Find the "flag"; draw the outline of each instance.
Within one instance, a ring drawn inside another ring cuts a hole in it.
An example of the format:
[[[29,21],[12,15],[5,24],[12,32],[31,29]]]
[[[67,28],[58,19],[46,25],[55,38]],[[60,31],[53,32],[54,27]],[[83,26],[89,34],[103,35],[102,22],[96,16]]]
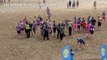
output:
[[[70,46],[68,45],[62,48],[62,60],[70,60],[74,57],[71,58],[70,51]]]
[[[107,45],[103,44],[100,48],[100,52],[102,60],[107,60]]]

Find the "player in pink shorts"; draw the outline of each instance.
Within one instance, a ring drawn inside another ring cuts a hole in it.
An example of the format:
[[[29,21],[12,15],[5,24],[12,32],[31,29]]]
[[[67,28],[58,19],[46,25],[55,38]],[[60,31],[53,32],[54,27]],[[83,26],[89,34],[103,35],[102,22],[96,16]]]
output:
[[[73,32],[72,36],[74,39],[75,35],[75,34],[77,30],[77,24],[75,20],[74,23],[72,25]]]
[[[91,23],[88,23],[86,27],[86,33],[87,33],[86,37],[89,38],[90,36],[90,29]]]

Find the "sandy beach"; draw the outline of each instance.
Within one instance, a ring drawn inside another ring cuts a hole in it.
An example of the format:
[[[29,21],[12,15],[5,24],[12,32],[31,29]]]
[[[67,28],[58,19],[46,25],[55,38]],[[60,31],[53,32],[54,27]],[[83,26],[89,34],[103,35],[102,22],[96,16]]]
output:
[[[72,37],[68,36],[68,31],[66,34],[67,36],[61,41],[57,39],[52,37],[52,39],[44,41],[41,37],[39,29],[37,31],[36,35],[28,39],[24,36],[18,36],[15,29],[16,29],[16,27],[17,23],[25,17],[30,21],[33,21],[34,16],[36,16],[40,15],[44,18],[42,19],[45,20],[47,16],[46,13],[46,7],[49,6],[51,10],[52,14],[52,20],[59,22],[63,21],[65,18],[70,19],[72,22],[73,20],[73,16],[76,15],[77,17],[81,17],[84,16],[85,18],[85,19],[89,16],[93,16],[97,18],[97,16],[102,15],[100,14],[104,11],[106,11],[107,14],[107,0],[97,0],[98,5],[97,8],[98,9],[93,9],[93,1],[95,0],[80,0],[80,7],[75,9],[69,8],[68,10],[66,6],[67,0],[61,1],[63,0],[47,0],[47,4],[44,6],[42,6],[42,9],[38,9],[38,5],[34,5],[37,4],[37,0],[36,1],[34,0],[30,1],[32,0],[11,0],[10,4],[9,2],[0,5],[0,60],[61,60],[62,58],[62,54],[61,49],[66,45],[71,45],[72,48],[76,48],[76,38],[81,37],[85,39],[86,43],[88,46],[88,48],[80,49],[80,51],[76,52],[75,55],[75,60],[101,60],[101,57],[99,51],[100,46],[104,43],[107,44],[107,19],[105,23],[104,21],[100,31],[97,30],[97,23],[96,26],[95,33],[93,38],[92,40],[88,39],[86,39],[85,33],[80,33],[74,38],[70,38]],[[18,4],[20,3],[28,3],[33,5],[26,6],[8,6],[11,4]]]

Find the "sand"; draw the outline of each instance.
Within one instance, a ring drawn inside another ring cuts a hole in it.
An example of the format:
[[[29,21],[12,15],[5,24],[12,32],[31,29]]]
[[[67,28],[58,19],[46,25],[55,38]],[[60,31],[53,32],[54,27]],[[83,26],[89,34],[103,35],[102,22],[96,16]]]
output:
[[[37,6],[28,6],[30,7],[24,6],[17,6],[19,7],[13,6],[5,6],[5,4],[9,4],[18,2],[18,3],[22,2],[22,0],[18,1],[19,0],[12,0],[12,2],[10,3],[6,3],[1,5],[0,8],[0,60],[61,60],[62,58],[61,49],[66,45],[70,45],[73,47],[71,48],[76,48],[76,38],[79,37],[80,37],[84,38],[86,41],[87,46],[88,44],[88,48],[80,49],[80,51],[76,52],[75,55],[75,60],[99,60],[101,59],[99,51],[99,47],[104,43],[107,44],[107,30],[106,25],[107,27],[107,22],[103,22],[103,26],[101,27],[101,31],[97,31],[97,26],[95,31],[94,38],[92,40],[88,39],[85,39],[85,36],[86,35],[85,33],[77,34],[77,36],[78,37],[72,38],[68,36],[68,32],[66,32],[67,36],[65,37],[63,41],[61,41],[55,38],[53,38],[47,41],[47,40],[44,41],[41,37],[39,29],[38,30],[37,34],[28,39],[24,36],[18,36],[16,32],[15,28],[18,22],[24,18],[25,17],[27,17],[28,20],[32,21],[34,16],[36,16],[41,15],[45,21],[46,17],[46,11],[45,13],[46,6],[39,10]],[[51,5],[49,3],[54,4],[55,4],[58,6],[52,5],[48,7],[51,7],[52,16],[52,20],[59,22],[63,21],[66,18],[72,20],[73,20],[73,16],[76,15],[79,17],[84,16],[85,18],[85,19],[90,15],[96,17],[99,15],[105,10],[107,14],[107,1],[105,0],[98,0],[98,6],[96,10],[94,8],[93,10],[92,4],[91,6],[93,0],[89,0],[85,1],[86,0],[81,0],[81,4],[79,8],[73,9],[67,9],[66,7],[66,3],[63,3],[68,1],[66,0],[63,1],[59,0],[54,2],[56,3],[53,3],[51,2],[55,0],[48,0],[48,3],[47,5]],[[27,1],[25,0],[23,0],[23,3]],[[32,2],[28,2],[34,4],[34,1]],[[57,3],[59,2],[60,4]]]

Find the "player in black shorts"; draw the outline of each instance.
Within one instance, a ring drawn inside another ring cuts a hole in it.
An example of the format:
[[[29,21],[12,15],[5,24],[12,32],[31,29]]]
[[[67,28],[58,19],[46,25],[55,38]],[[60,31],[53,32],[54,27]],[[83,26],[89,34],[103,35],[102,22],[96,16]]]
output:
[[[57,26],[54,20],[53,23],[53,33],[55,38],[57,27]]]
[[[102,20],[100,16],[98,16],[98,29],[99,31],[102,24]]]
[[[71,7],[71,3],[73,2],[69,1],[69,7]]]

